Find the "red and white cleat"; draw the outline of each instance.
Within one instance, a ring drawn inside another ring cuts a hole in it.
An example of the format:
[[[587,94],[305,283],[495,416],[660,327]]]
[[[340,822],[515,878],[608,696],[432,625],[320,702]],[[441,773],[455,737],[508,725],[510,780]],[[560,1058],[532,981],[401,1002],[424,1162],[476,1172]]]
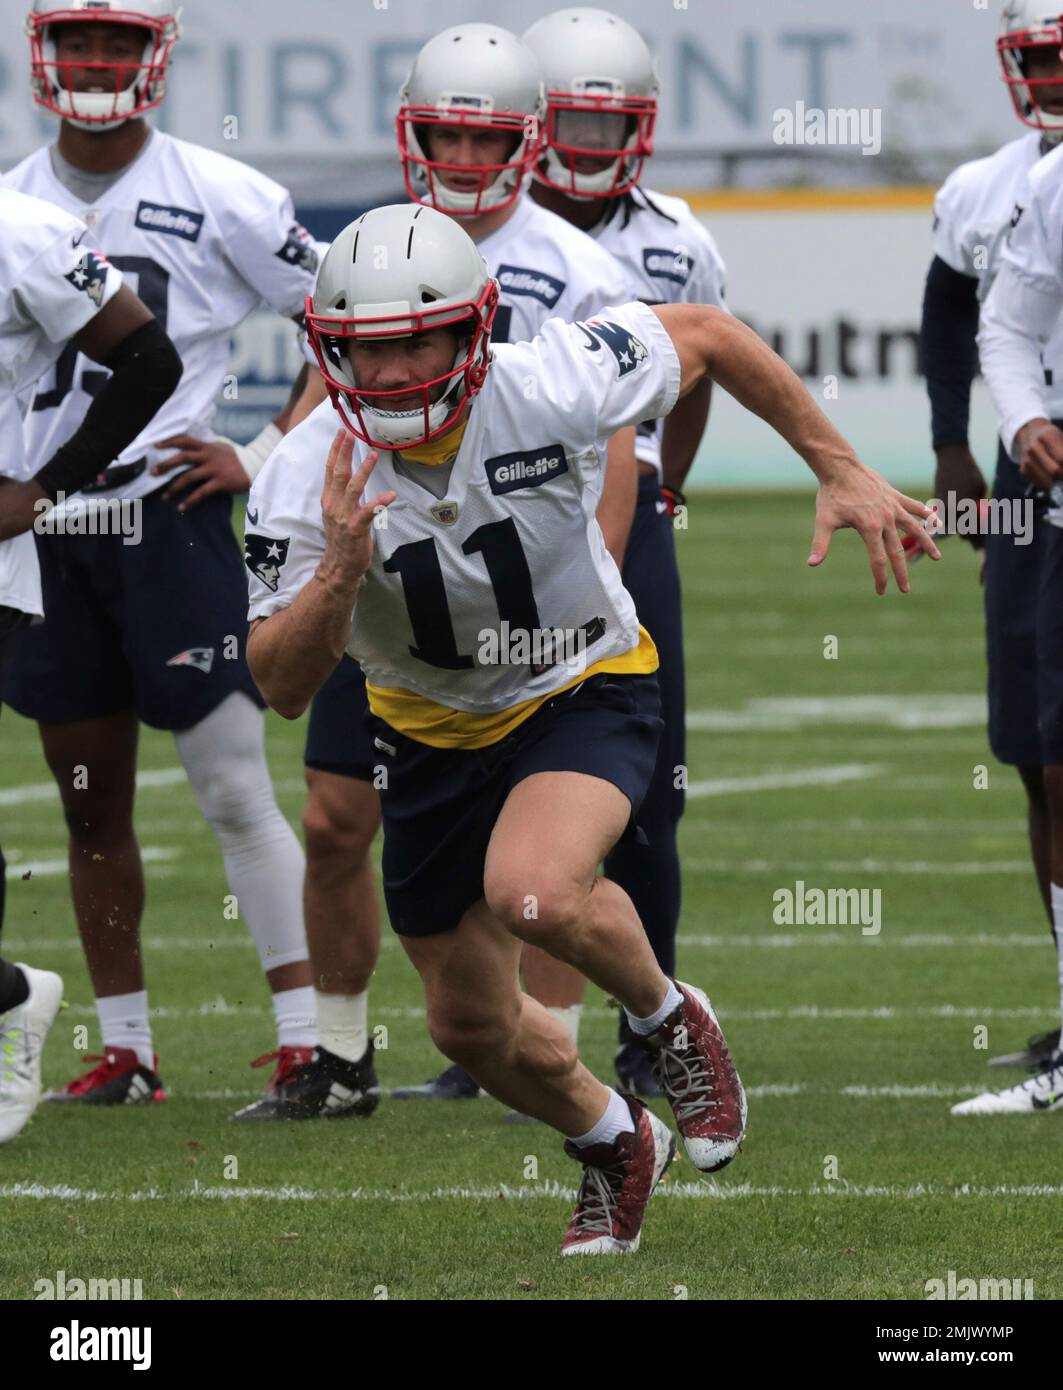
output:
[[[295,1080],[297,1073],[313,1059],[314,1047],[297,1047],[283,1046],[252,1061],[251,1066],[256,1069],[276,1061],[276,1066],[263,1098],[244,1107],[229,1117],[233,1121],[241,1121],[277,1118],[281,1116],[278,1102],[284,1097],[284,1088],[290,1080]]]
[[[163,1083],[157,1072],[158,1058],[154,1058],[154,1071],[140,1065],[135,1049],[114,1048],[101,1055],[88,1055],[85,1060],[98,1062],[97,1066],[83,1076],[76,1078],[59,1091],[49,1092],[44,1099],[48,1102],[77,1102],[93,1105],[115,1105],[160,1102],[167,1099]]]
[[[709,999],[700,989],[675,981],[684,1001],[644,1043],[655,1053],[655,1072],[671,1105],[687,1156],[699,1171],[716,1172],[736,1158],[746,1131],[747,1105],[744,1089]]]
[[[635,1131],[620,1135],[612,1145],[601,1144],[581,1149],[566,1140],[564,1152],[584,1165],[584,1175],[578,1192],[576,1208],[562,1242],[561,1255],[635,1253],[639,1247],[642,1222],[649,1199],[676,1154],[676,1140],[670,1130],[638,1100],[625,1096],[635,1123]]]

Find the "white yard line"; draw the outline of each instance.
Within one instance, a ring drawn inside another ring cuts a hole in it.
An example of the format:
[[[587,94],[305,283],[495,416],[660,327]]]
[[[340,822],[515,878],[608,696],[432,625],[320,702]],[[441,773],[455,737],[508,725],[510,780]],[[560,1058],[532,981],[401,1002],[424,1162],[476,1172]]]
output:
[[[686,789],[687,797],[693,799],[743,793],[818,786],[830,786],[869,779],[880,775],[884,769],[879,764],[842,764],[837,765],[786,771],[780,770],[747,777],[721,778],[691,782]]]
[[[7,864],[5,877],[9,880],[18,880],[29,877],[45,877],[65,875],[70,871],[67,857],[43,860],[21,860],[13,853]],[[146,865],[154,865],[173,860],[181,856],[183,850],[174,847],[141,846],[141,861]]]
[[[819,873],[913,876],[962,877],[1000,874],[1033,876],[1032,864],[1029,859],[958,862],[917,860],[901,861],[870,859],[822,860],[813,854],[802,861],[772,861],[760,859],[708,859],[683,857],[682,870],[693,873],[729,873],[795,875],[803,877]]]

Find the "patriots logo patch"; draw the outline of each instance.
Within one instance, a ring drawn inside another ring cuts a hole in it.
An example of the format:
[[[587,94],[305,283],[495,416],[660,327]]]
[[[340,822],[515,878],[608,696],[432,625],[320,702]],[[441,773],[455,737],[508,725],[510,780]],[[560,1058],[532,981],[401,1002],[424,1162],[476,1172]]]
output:
[[[195,648],[179,653],[166,662],[167,667],[189,667],[197,670],[205,674],[210,674],[214,662],[215,648]]]
[[[63,277],[77,289],[85,293],[98,308],[102,307],[109,263],[103,255],[90,250],[85,250],[73,271]]]
[[[586,337],[585,345],[589,351],[599,352],[604,344],[611,351],[618,365],[620,379],[636,369],[648,356],[648,349],[630,330],[614,322],[593,320],[576,325]]]
[[[309,273],[316,273],[319,263],[319,256],[311,243],[310,234],[300,224],[296,223],[290,227],[285,244],[276,254],[278,258]]]
[[[273,592],[278,591],[280,572],[287,559],[290,542],[290,538],[277,538],[245,532],[245,562],[249,571]]]

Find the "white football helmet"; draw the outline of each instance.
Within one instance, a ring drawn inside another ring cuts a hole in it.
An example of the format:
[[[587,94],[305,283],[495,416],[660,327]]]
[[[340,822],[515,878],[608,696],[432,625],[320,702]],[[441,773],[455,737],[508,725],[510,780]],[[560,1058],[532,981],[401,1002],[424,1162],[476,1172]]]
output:
[[[343,230],[332,244],[323,261],[314,295],[306,300],[306,327],[333,404],[347,429],[373,447],[391,450],[415,447],[445,432],[456,420],[465,402],[481,389],[488,368],[490,332],[500,292],[475,244],[457,221],[421,204],[400,204],[370,210]],[[447,373],[416,385],[385,391],[359,389],[346,346],[351,339],[374,340],[404,337],[442,327],[454,328],[460,338],[453,366]],[[389,400],[419,396],[416,408],[388,409]]]
[[[613,198],[628,192],[640,179],[644,160],[651,155],[660,84],[652,55],[636,29],[622,19],[598,8],[572,8],[551,13],[530,27],[522,38],[539,60],[546,85],[547,114],[546,151],[535,172],[535,178],[575,198]]]
[[[1059,54],[1063,47],[1063,19],[1060,9],[1050,10],[1048,0],[1008,0],[1004,7],[997,47],[1006,81],[1017,114],[1024,123],[1042,131],[1050,143],[1058,143],[1063,137],[1063,78],[1029,79],[1026,74],[1026,56],[1033,47],[1050,46]],[[1041,103],[1046,100],[1058,100],[1061,108],[1056,112],[1044,110]]]
[[[58,0],[36,0],[25,24],[31,47],[31,85],[35,104],[83,129],[107,131],[143,114],[160,103],[165,95],[167,68],[172,49],[180,34],[180,8],[164,0]],[[58,61],[55,28],[62,24],[100,22],[145,31],[145,46],[138,63],[62,62]],[[74,92],[71,78],[73,69],[98,69],[102,91]]]
[[[421,50],[400,93],[397,133],[407,191],[413,200],[455,215],[476,215],[505,208],[516,199],[534,167],[540,152],[545,106],[539,68],[534,55],[509,31],[491,24],[471,23],[452,27],[435,36]],[[460,166],[433,159],[430,148],[431,126],[435,123],[475,130],[494,130],[512,135],[513,145],[505,163],[489,165]],[[443,173],[477,177],[477,186],[463,190],[447,187]]]

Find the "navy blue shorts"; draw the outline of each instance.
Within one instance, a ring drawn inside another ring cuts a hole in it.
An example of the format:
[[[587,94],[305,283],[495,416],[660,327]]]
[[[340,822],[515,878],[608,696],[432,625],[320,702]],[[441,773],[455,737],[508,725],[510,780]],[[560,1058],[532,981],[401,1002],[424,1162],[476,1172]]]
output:
[[[233,691],[243,691],[264,708],[245,661],[248,622],[246,572],[231,522],[232,498],[217,493],[183,514],[158,491],[143,499],[141,543],[125,546],[122,535],[37,536],[46,620],[14,635],[2,698],[23,716],[42,722],[71,722],[101,717],[132,709],[150,727],[178,732],[196,726]]]
[[[386,903],[392,927],[400,935],[431,936],[455,929],[466,911],[483,897],[484,864],[491,835],[507,795],[517,783],[536,772],[567,771],[597,776],[620,788],[632,806],[627,835],[636,834],[636,817],[652,775],[661,726],[656,676],[600,675],[549,700],[507,738],[482,750],[440,750],[403,736],[375,716],[369,716],[378,760],[388,771],[381,793],[384,838],[382,872]]]
[[[304,760],[306,766],[321,771],[372,782],[380,759],[369,729],[369,710],[364,677],[360,665],[345,654],[336,669],[315,696],[311,704]]]
[[[990,745],[995,756],[1006,764],[1031,767],[1063,762],[1063,532],[1044,521],[1044,505],[1037,505],[1031,544],[1022,545],[1011,535],[986,536],[985,597]],[[1030,487],[1000,446],[993,497],[1026,499]]]

